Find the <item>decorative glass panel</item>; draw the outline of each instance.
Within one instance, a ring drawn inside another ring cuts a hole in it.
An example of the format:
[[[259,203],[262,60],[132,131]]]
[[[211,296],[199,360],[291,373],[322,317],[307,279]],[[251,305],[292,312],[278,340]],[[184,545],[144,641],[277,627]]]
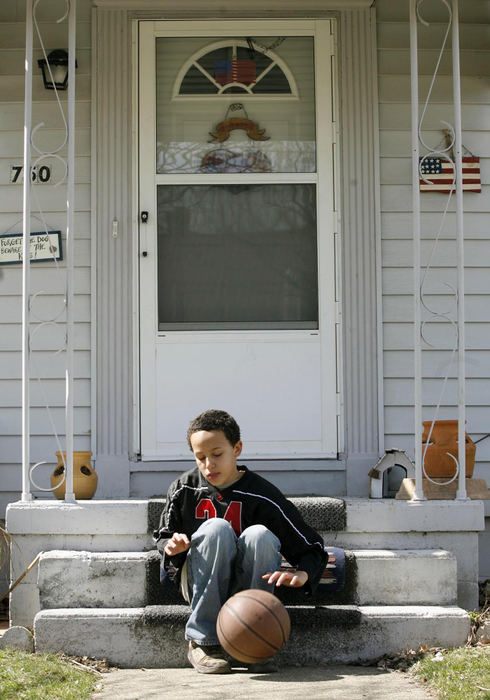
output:
[[[228,185],[158,185],[158,308],[159,330],[290,329],[318,329],[316,214],[316,189],[314,184]]]
[[[212,85],[216,92],[224,93],[234,87],[237,93],[253,94],[257,92],[275,94],[280,93],[291,96],[295,91],[284,71],[284,64],[278,56],[268,56],[256,47],[251,37],[245,42],[241,40],[230,40],[223,42],[219,48],[213,48],[201,55],[202,51],[189,61],[186,71],[181,83],[177,85],[174,91],[176,95],[202,94],[210,91],[206,84]],[[195,76],[196,72],[200,75],[199,79],[192,87],[188,75]],[[270,72],[276,79],[271,79]]]
[[[316,171],[314,66],[313,37],[289,37],[231,38],[157,38],[156,43],[157,107],[157,140],[156,173],[200,173],[219,172],[213,167],[210,171],[209,162],[220,160],[220,172],[312,172]],[[237,171],[237,161],[246,165]],[[223,158],[223,149],[229,154]]]

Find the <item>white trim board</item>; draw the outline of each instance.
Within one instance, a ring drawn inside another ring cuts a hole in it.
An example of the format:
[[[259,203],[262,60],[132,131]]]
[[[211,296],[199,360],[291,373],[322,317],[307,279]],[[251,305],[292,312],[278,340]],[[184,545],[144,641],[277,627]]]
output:
[[[271,0],[264,2],[264,0],[234,0],[233,7],[234,12],[244,12],[251,13],[264,11],[282,13],[301,11],[302,15],[312,12],[322,12],[326,10],[338,10],[365,9],[373,6],[375,0],[303,0],[299,9],[297,0]],[[193,11],[200,14],[207,12],[217,12],[219,16],[223,14],[223,0],[93,0],[93,4],[101,9],[150,10],[166,12],[178,12],[187,13]]]
[[[287,459],[261,458],[249,455],[244,451],[238,460],[239,464],[246,464],[251,471],[272,472],[306,472],[310,471],[319,472],[345,472],[346,460],[330,459],[326,461],[324,457],[320,459],[310,458],[306,459],[302,458],[292,459],[289,455]],[[172,472],[176,471],[180,473],[195,466],[195,462],[189,452],[189,457],[176,459],[172,461],[142,461],[131,463],[131,473],[160,472]]]

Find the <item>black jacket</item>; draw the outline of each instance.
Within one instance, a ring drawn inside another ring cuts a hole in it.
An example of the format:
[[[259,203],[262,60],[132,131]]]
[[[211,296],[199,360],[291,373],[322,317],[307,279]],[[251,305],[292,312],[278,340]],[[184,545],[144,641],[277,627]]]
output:
[[[229,521],[237,535],[251,525],[262,524],[275,534],[281,542],[281,554],[293,566],[308,573],[308,581],[304,592],[314,592],[325,567],[327,558],[322,539],[314,530],[305,523],[296,507],[270,482],[243,466],[237,468],[245,472],[239,480],[230,486],[221,490],[207,482],[197,467],[186,472],[171,484],[159,528],[154,533],[158,548],[165,560],[164,546],[175,532],[184,533],[190,538],[206,518],[214,517],[224,518]],[[171,562],[177,569],[182,566],[186,556],[185,552],[171,558]]]

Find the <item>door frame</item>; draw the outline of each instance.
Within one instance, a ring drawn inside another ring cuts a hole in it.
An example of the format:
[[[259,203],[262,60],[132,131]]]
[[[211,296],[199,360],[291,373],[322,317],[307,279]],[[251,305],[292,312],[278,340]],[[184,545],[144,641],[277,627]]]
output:
[[[317,454],[279,455],[263,455],[261,459],[295,459],[324,458],[335,459],[343,449],[342,430],[340,411],[340,380],[339,283],[338,218],[334,184],[338,181],[337,164],[334,154],[336,148],[337,106],[335,63],[335,19],[307,20],[283,20],[243,20],[240,24],[240,34],[263,35],[310,35],[315,36],[316,133],[318,168],[311,181],[322,187],[322,195],[317,197],[317,214],[319,333],[322,337],[321,346],[322,422],[330,426],[322,451]],[[156,188],[140,189],[140,163],[142,151],[149,147],[144,138],[154,139],[156,108],[153,90],[153,103],[149,104],[147,98],[143,107],[140,97],[140,68],[142,59],[154,51],[155,41],[140,42],[140,28],[144,27],[150,36],[228,36],[236,34],[237,21],[205,20],[199,21],[135,20],[133,26],[134,71],[133,96],[136,104],[133,135],[135,188],[133,197],[135,230],[136,266],[135,272],[138,322],[135,327],[134,345],[138,359],[135,386],[137,399],[134,403],[137,453],[141,454],[142,439],[141,422],[151,420],[152,416],[145,416],[141,398],[142,371],[148,351],[141,347],[142,327],[145,321],[141,312],[141,254],[144,248],[156,265],[156,256],[152,254],[151,228],[153,223],[141,224],[138,212],[146,210],[156,213]],[[221,335],[251,333],[251,331],[213,331],[206,334],[216,339]],[[297,180],[297,175],[275,174],[275,182]],[[259,174],[247,174],[247,182],[269,182]],[[155,73],[145,72],[145,79],[155,86]],[[159,461],[180,459],[177,455],[171,457],[152,457]],[[318,90],[318,76],[329,85]],[[148,404],[152,407],[156,406],[156,389]],[[186,182],[192,183],[192,176],[186,175]],[[330,270],[330,275],[322,274],[327,266]],[[335,388],[327,386],[335,378]],[[297,331],[280,331],[294,335]],[[325,66],[331,66],[331,71],[325,71]],[[324,116],[329,115],[326,126]],[[155,63],[150,60],[154,72]],[[178,174],[175,178],[178,185]]]

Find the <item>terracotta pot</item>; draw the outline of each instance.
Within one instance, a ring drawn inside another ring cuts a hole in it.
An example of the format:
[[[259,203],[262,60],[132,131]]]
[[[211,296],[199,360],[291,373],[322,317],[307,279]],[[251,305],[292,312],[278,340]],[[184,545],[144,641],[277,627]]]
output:
[[[457,460],[458,454],[458,420],[439,420],[434,423],[431,435],[430,442],[425,455],[425,471],[430,478],[452,478],[456,472],[456,464],[450,455],[453,455]],[[476,446],[469,436],[465,433],[466,455],[466,478],[470,478],[473,474]],[[432,421],[423,421],[424,431],[422,438],[422,448],[424,452]]]
[[[98,481],[98,477],[90,463],[91,451],[73,451],[73,489],[76,500],[92,498],[96,490]],[[58,499],[64,499],[65,495],[65,481],[59,483],[63,480],[64,472],[63,458],[60,452],[56,452],[58,460],[57,466],[51,476],[51,486],[54,487],[60,484],[53,492]],[[66,453],[63,452],[64,457],[66,461]]]

